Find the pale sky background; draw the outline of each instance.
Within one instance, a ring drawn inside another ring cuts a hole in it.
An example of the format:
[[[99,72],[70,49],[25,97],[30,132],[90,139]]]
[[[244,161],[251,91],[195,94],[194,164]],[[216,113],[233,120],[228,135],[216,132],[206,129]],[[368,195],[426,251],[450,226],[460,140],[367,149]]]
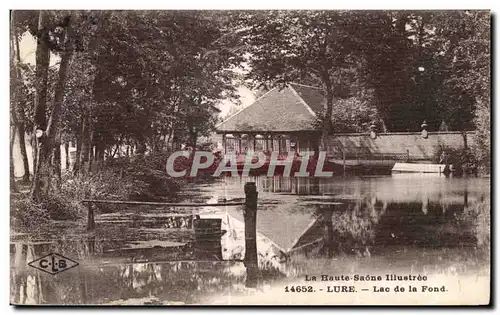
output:
[[[26,32],[22,37],[21,41],[19,43],[20,49],[19,47],[21,60],[24,63],[29,63],[35,66],[36,62],[36,41],[34,37],[30,34]],[[50,64],[51,66],[57,63],[59,59],[57,56],[51,53],[50,58]]]

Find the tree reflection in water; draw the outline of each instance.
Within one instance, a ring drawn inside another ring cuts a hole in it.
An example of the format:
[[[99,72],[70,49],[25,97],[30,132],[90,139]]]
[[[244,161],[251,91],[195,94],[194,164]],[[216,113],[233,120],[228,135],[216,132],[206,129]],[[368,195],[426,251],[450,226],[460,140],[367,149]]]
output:
[[[155,263],[121,265],[94,267],[90,266],[81,266],[57,275],[57,277],[34,270],[25,270],[21,272],[19,268],[12,273],[12,286],[11,301],[16,304],[103,304],[121,300],[154,298],[160,301],[167,302],[199,303],[203,298],[207,298],[214,294],[244,291],[245,270],[243,264],[238,262],[196,262],[177,262]]]
[[[488,191],[476,183],[461,180],[400,178],[386,178],[313,180],[297,178],[254,178],[263,198],[280,201],[278,205],[260,209],[257,230],[275,241],[275,235],[283,234],[282,221],[303,220],[293,247],[297,249],[278,273],[272,269],[263,273],[266,281],[285,276],[294,277],[303,274],[303,270],[322,271],[317,262],[338,268],[369,268],[386,270],[389,264],[399,264],[414,270],[440,270],[451,267],[457,272],[465,272],[477,264],[487,264],[490,241],[490,201]],[[242,263],[225,261],[136,263],[120,261],[115,257],[108,259],[115,264],[101,265],[95,259],[109,243],[91,238],[80,242],[63,241],[52,244],[27,244],[15,243],[12,249],[11,302],[23,304],[52,303],[56,304],[165,303],[169,302],[202,303],[212,295],[233,294],[245,291],[245,269]],[[81,266],[53,276],[25,266],[28,262],[51,250],[80,261]],[[224,185],[224,197],[233,196],[240,197],[245,180],[229,180]],[[313,223],[300,235],[308,220]],[[240,210],[232,209],[235,217]],[[213,191],[207,190],[206,194],[213,196]],[[155,250],[164,254],[164,248]]]

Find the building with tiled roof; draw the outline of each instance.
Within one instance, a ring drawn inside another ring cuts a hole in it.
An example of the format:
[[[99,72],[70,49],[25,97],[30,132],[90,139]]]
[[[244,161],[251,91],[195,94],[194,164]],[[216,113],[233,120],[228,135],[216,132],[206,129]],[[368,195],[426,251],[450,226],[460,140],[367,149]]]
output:
[[[285,153],[292,151],[316,151],[318,147],[318,141],[320,133],[317,127],[317,117],[323,110],[325,102],[321,88],[292,83],[284,88],[274,88],[263,95],[250,105],[228,118],[216,127],[218,133],[223,135],[223,146],[226,152],[234,152],[243,153],[248,150],[269,152],[274,151]]]

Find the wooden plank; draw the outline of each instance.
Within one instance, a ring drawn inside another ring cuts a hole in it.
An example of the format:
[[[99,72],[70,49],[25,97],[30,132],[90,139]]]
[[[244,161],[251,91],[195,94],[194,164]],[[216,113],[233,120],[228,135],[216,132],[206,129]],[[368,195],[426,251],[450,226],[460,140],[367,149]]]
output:
[[[98,203],[113,204],[136,205],[147,205],[164,206],[187,207],[194,207],[217,206],[237,206],[244,205],[244,202],[238,202],[216,203],[177,203],[155,202],[149,202],[133,201],[111,200],[101,200],[89,199],[85,199],[80,202],[85,203]]]
[[[293,242],[291,246],[287,249],[286,253],[289,253],[294,249],[301,238],[312,226],[316,224],[317,220],[318,219],[314,219],[310,221],[308,225],[299,235]]]
[[[445,165],[443,164],[427,164],[405,163],[396,163],[393,168],[392,171],[397,172],[402,172],[425,173],[441,173],[445,170]]]
[[[105,203],[109,204],[140,205],[152,205],[161,206],[184,207],[195,207],[216,206],[237,206],[244,205],[246,202],[237,202],[215,203],[177,203],[155,202],[149,202],[131,201],[109,200],[103,200],[85,199],[80,201],[83,203]],[[266,201],[268,202],[260,202],[259,205],[273,205],[280,204],[280,202],[272,202]]]
[[[285,254],[289,255],[305,248],[309,246],[315,245],[324,241],[324,240],[323,236],[322,238],[319,238],[313,241],[302,245],[297,247],[293,247]]]
[[[154,264],[191,263],[216,263],[227,264],[236,262],[241,263],[245,262],[241,259],[215,260],[200,260],[196,259],[188,260],[184,259],[178,260],[165,260],[142,262],[144,261],[135,262],[137,261],[118,261],[118,259],[113,259],[112,263],[109,259],[103,258],[98,260],[94,260],[90,265],[89,263],[83,266],[89,268],[100,267],[109,267],[130,265],[141,264]]]

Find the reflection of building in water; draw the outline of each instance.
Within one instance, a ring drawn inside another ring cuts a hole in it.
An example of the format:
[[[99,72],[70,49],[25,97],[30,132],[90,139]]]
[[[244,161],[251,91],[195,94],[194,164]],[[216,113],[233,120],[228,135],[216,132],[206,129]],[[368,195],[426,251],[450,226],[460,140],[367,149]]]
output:
[[[452,179],[436,176],[397,175],[391,176],[356,178],[343,177],[323,178],[290,178],[276,177],[270,178],[263,176],[243,179],[242,184],[246,181],[256,181],[259,191],[270,194],[262,197],[267,199],[275,193],[282,196],[276,198],[283,202],[280,211],[267,208],[258,215],[258,229],[273,239],[280,239],[283,232],[290,234],[287,229],[277,229],[274,221],[283,219],[283,211],[287,216],[282,225],[292,222],[318,218],[313,213],[319,213],[334,202],[340,202],[344,204],[333,212],[334,243],[344,248],[360,246],[358,252],[365,253],[363,246],[382,248],[387,245],[410,246],[426,246],[431,243],[435,246],[468,246],[474,243],[475,236],[472,223],[458,227],[457,222],[467,222],[473,219],[464,217],[464,208],[480,201],[483,195],[488,191],[480,179]],[[292,249],[322,239],[324,235],[324,225],[312,223],[293,231],[298,237],[294,238]],[[298,215],[304,215],[299,220]]]
[[[256,178],[257,186],[258,190],[260,187],[263,191],[273,193],[287,193],[299,195],[317,195],[321,193],[321,189],[320,178],[308,177],[280,177],[277,176],[273,177],[260,177]]]
[[[230,117],[216,127],[217,133],[222,134],[222,146],[226,152],[234,152],[241,154],[248,151],[278,152],[286,156],[290,152],[311,152],[319,150],[320,131],[316,127],[315,121],[324,108],[325,100],[319,88],[292,83],[283,89],[275,88],[269,91],[243,110]]]
[[[57,275],[56,277],[34,270],[29,269],[22,272],[16,268],[11,274],[11,303],[20,304],[106,304],[120,301],[116,304],[126,304],[130,301],[140,304],[154,300],[160,303],[165,302],[199,303],[200,299],[213,292],[230,293],[243,286],[245,275],[243,263],[218,261],[208,262],[180,261],[178,262],[119,264],[96,266],[81,266]]]
[[[368,255],[385,250],[389,246],[458,247],[475,247],[480,240],[475,220],[463,210],[467,208],[467,199],[460,203],[436,202],[425,199],[421,201],[405,202],[393,202],[381,201],[375,198],[364,198],[356,200],[343,200],[344,204],[332,212],[332,206],[317,206],[320,214],[315,222],[308,227],[292,246],[292,253],[327,253],[331,255],[332,250],[336,253],[363,255]],[[327,214],[332,216],[332,219],[324,218]]]
[[[394,202],[408,202],[419,201],[447,203],[459,203],[476,201],[490,189],[476,184],[477,180],[471,179],[464,180],[458,179],[448,179],[443,176],[408,175],[404,174],[389,176],[357,178],[333,177],[329,178],[307,177],[282,177],[278,176],[272,177],[262,176],[242,178],[238,177],[226,177],[225,182],[230,185],[236,184],[243,186],[245,182],[254,181],[259,191],[274,193],[286,193],[298,195],[332,195],[340,198],[355,199],[367,197],[373,197],[381,201]]]
[[[427,214],[428,210],[428,206],[429,200],[426,198],[422,198],[422,210],[423,214]]]

